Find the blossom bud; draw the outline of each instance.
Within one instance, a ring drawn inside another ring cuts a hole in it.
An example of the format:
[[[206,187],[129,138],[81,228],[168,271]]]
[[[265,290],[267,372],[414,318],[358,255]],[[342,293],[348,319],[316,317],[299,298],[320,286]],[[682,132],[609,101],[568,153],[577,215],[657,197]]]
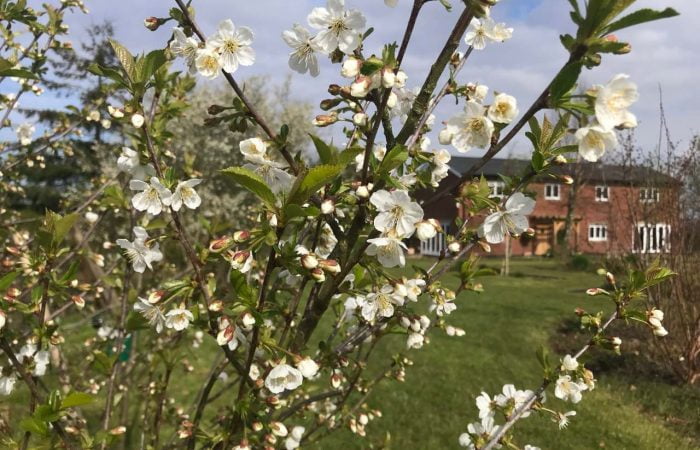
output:
[[[161,24],[161,19],[152,16],[147,18],[144,21],[144,26],[151,31],[156,31],[159,27]]]
[[[318,264],[321,269],[327,272],[336,274],[341,272],[341,268],[339,264],[336,260],[334,260],[329,259],[319,260]]]
[[[241,322],[244,328],[246,329],[250,329],[256,322],[256,320],[252,314],[248,312],[245,312],[241,317]]]
[[[489,253],[491,252],[491,248],[490,244],[484,241],[479,241],[478,243],[484,252]]]
[[[396,81],[396,75],[392,69],[391,69],[386,68],[382,70],[382,86],[385,88],[391,88],[395,85]]]
[[[266,398],[266,403],[271,406],[275,406],[279,404],[280,402],[279,398],[277,396],[273,395]]]
[[[461,249],[461,245],[459,242],[455,241],[452,241],[448,246],[449,251],[453,253],[458,253]]]
[[[456,52],[451,56],[450,63],[453,67],[454,67],[458,66],[463,56],[461,52]]]
[[[354,114],[352,119],[354,124],[358,126],[363,126],[367,125],[368,119],[367,115],[364,113],[358,113]]]
[[[210,105],[207,110],[208,114],[211,115],[217,115],[228,109],[228,108],[223,106],[214,104],[215,105]]]
[[[319,263],[316,257],[310,254],[306,254],[302,256],[301,256],[300,260],[302,265],[305,269],[310,270],[315,268],[318,267]]]
[[[438,136],[438,140],[441,145],[450,145],[453,137],[453,134],[449,129],[445,128],[445,129],[441,130]]]
[[[356,195],[361,198],[368,198],[369,196],[369,191],[367,186],[365,185],[360,185],[356,190]]]
[[[607,293],[606,291],[600,288],[591,288],[586,290],[586,294],[590,296],[595,296]]]
[[[145,121],[145,119],[143,115],[137,113],[133,115],[132,114],[131,121],[132,125],[137,128],[138,128],[142,127]]]
[[[321,268],[317,267],[311,270],[311,277],[316,280],[317,283],[321,283],[325,281],[325,276],[324,272]]]
[[[420,241],[425,241],[431,239],[436,236],[438,231],[434,225],[429,221],[421,221],[416,224],[416,235]]]
[[[337,115],[335,114],[332,114],[328,115],[317,115],[313,122],[314,125],[318,127],[325,127],[333,124],[337,122]]]
[[[332,95],[338,95],[340,94],[342,89],[341,86],[340,86],[336,84],[331,84],[330,86],[329,84],[328,92]]]
[[[212,302],[211,302],[208,308],[210,312],[220,312],[223,310],[224,306],[222,301],[220,300],[216,300]]]
[[[121,109],[115,108],[110,105],[108,107],[108,111],[111,116],[118,119],[124,117],[124,113]]]
[[[563,175],[565,176],[560,177],[560,181],[561,180],[563,184],[569,185],[573,184],[574,180],[571,176],[567,175]]]
[[[273,434],[280,437],[284,437],[288,435],[288,431],[286,427],[283,423],[279,422],[271,422],[270,425],[270,429],[272,430]]]
[[[619,55],[627,54],[631,52],[632,50],[632,46],[628,43],[622,47],[615,51],[614,54]]]
[[[370,77],[364,76],[358,76],[355,82],[352,83],[350,90],[352,96],[358,98],[365,98],[371,89],[372,81]]]
[[[331,377],[331,385],[334,389],[338,389],[341,387],[342,381],[342,377],[339,373],[334,373]]]
[[[220,253],[233,245],[232,239],[228,237],[224,237],[222,238],[216,239],[212,241],[209,246],[209,251],[213,253]]]
[[[109,434],[114,436],[121,435],[125,433],[127,429],[125,426],[119,426],[115,428],[114,428],[109,431]]]
[[[85,301],[81,296],[77,295],[73,295],[71,298],[72,301],[78,309],[83,309],[85,305]]]
[[[530,227],[526,229],[525,232],[526,235],[531,237],[535,235],[535,230],[532,228]]]
[[[356,58],[350,57],[343,62],[341,72],[341,76],[348,78],[354,78],[358,76],[360,72],[362,65],[362,61]]]
[[[253,431],[258,432],[262,430],[263,429],[263,425],[261,422],[257,421],[255,422],[253,422],[252,427]]]
[[[407,79],[408,79],[407,75],[404,71],[400,70],[396,73],[395,83],[396,87],[401,88],[405,87]]]
[[[618,37],[614,34],[610,34],[606,36],[603,39],[609,42],[618,42]]]
[[[274,446],[277,442],[277,439],[274,434],[266,434],[264,437],[264,439],[266,443]]]
[[[557,155],[553,160],[554,163],[558,165],[563,165],[567,163],[568,162],[566,158],[562,155]]]
[[[411,326],[411,322],[409,318],[405,316],[404,316],[400,318],[400,323],[404,328],[408,328]]]
[[[320,207],[323,214],[332,214],[335,210],[335,204],[333,200],[331,199],[326,199],[321,203]]]
[[[238,243],[242,243],[247,241],[250,237],[251,235],[249,231],[245,230],[242,230],[234,232],[233,237],[234,242]]]
[[[320,108],[325,111],[327,111],[337,106],[341,103],[342,99],[338,98],[333,98],[335,99],[328,99],[322,100],[320,104]]]
[[[664,312],[658,309],[654,308],[652,310],[647,313],[650,318],[654,318],[660,321],[664,319]]]
[[[657,326],[659,327],[654,327],[653,332],[654,335],[658,337],[663,337],[667,335],[668,335],[668,331],[662,326]]]
[[[577,316],[581,317],[585,314],[585,310],[583,308],[577,307],[574,311]]]
[[[88,223],[93,224],[99,219],[99,215],[91,211],[90,211],[85,214],[85,218]]]
[[[0,330],[2,330],[6,324],[6,315],[4,311],[0,311]]]
[[[609,272],[606,272],[606,278],[607,282],[611,285],[614,285],[615,283],[615,278],[613,274]]]
[[[231,260],[231,266],[235,269],[241,271],[245,268],[246,264],[251,256],[250,251],[242,250],[244,251],[238,251],[233,254]]]
[[[393,92],[391,92],[387,100],[387,106],[390,110],[391,109],[395,108],[398,102],[398,98],[396,94]]]
[[[614,347],[619,349],[622,343],[622,340],[618,337],[612,337],[610,340],[610,342]]]

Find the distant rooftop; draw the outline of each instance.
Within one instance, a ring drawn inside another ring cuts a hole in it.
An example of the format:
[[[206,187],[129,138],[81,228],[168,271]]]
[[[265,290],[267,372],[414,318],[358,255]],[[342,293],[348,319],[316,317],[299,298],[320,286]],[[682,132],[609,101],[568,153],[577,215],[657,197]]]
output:
[[[667,184],[674,184],[679,182],[671,177],[648,167],[638,166],[608,165],[609,164],[584,162],[582,170],[585,180],[593,182],[612,183],[629,183],[638,184],[642,183]],[[486,163],[481,172],[486,178],[495,178],[499,175],[511,176],[524,174],[531,161],[522,159],[502,159],[494,158]],[[449,164],[454,175],[460,176],[466,173],[472,165],[476,164],[481,159],[477,157],[468,157],[460,155],[453,155]],[[554,173],[562,175],[573,175],[576,164],[568,164],[554,169]]]

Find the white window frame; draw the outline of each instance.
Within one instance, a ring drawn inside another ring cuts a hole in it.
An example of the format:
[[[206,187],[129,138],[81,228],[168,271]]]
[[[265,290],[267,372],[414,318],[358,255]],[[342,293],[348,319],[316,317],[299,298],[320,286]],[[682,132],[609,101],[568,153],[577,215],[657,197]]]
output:
[[[561,188],[560,184],[556,184],[552,183],[553,184],[545,184],[544,189],[544,200],[561,200]],[[553,194],[554,191],[556,191],[556,195]]]
[[[663,253],[670,251],[670,244],[671,228],[668,224],[662,223],[654,223],[638,222],[634,231],[634,245],[633,249],[635,253]]]
[[[640,188],[640,195],[639,197],[641,202],[646,203],[651,203],[658,202],[660,198],[660,192],[658,188],[650,187]]]
[[[505,198],[504,189],[506,184],[502,181],[496,180],[487,181],[490,191],[490,197],[498,198],[501,199]]]
[[[596,186],[595,187],[595,200],[598,202],[609,202],[610,190],[609,186],[603,185],[598,185]]]
[[[591,242],[606,242],[608,239],[607,224],[588,224],[588,240]]]

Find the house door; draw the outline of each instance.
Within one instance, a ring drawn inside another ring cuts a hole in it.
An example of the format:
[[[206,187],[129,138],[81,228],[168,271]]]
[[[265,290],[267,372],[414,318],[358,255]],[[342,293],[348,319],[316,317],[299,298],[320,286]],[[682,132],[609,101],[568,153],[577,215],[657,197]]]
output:
[[[547,222],[542,222],[534,223],[533,227],[535,230],[535,236],[532,242],[534,255],[547,255],[553,250],[555,237],[554,226],[552,220]]]

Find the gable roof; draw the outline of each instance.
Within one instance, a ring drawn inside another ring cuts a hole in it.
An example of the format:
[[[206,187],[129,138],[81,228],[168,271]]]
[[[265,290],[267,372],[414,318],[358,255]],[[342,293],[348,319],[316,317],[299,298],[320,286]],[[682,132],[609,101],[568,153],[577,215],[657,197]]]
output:
[[[635,184],[677,184],[678,180],[651,168],[643,166],[634,166],[612,165],[599,163],[583,162],[580,169],[586,182],[614,183]],[[496,178],[500,175],[510,176],[523,174],[530,164],[530,160],[518,159],[507,159],[493,158],[485,164],[481,171],[485,178]],[[460,177],[482,158],[476,157],[468,157],[460,155],[452,155],[449,165],[453,174]],[[561,175],[574,175],[577,165],[571,164],[555,167],[551,172]]]

